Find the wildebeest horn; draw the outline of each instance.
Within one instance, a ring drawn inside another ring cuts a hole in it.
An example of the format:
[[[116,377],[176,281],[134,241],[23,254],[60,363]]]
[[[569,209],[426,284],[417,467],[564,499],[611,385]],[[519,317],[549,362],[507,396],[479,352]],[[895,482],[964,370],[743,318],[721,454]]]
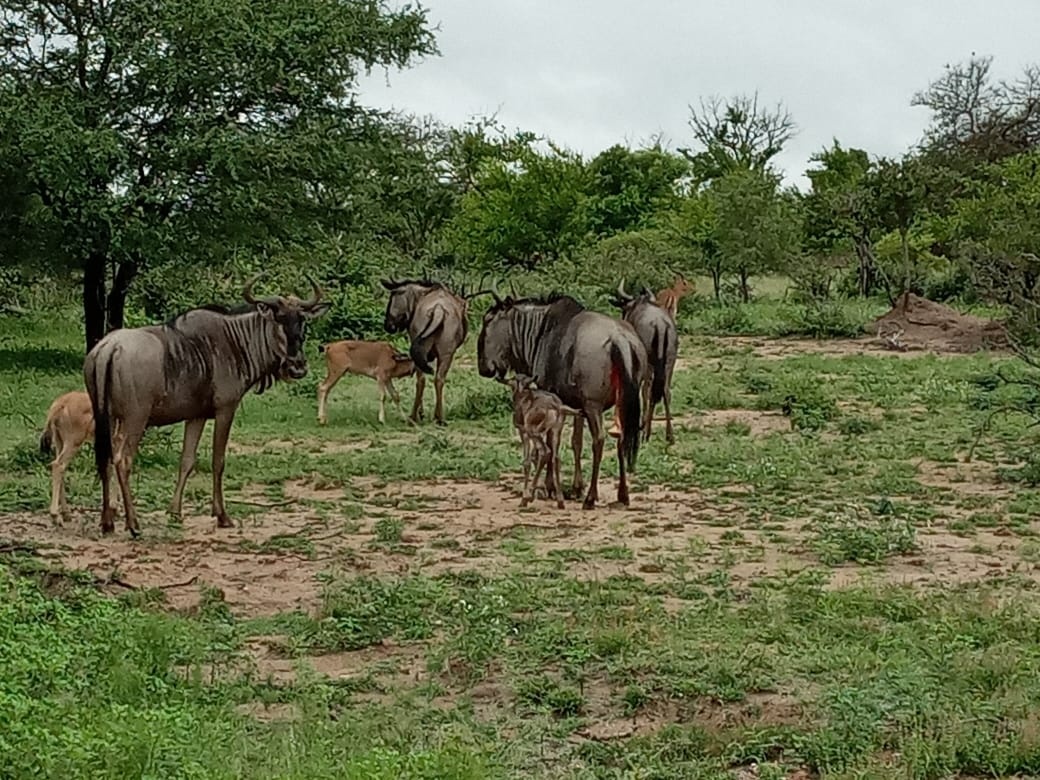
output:
[[[396,289],[401,286],[401,282],[395,280],[389,279],[381,279],[380,282],[384,288],[388,290],[392,290]]]
[[[253,276],[246,284],[243,291],[243,297],[246,302],[252,304],[256,304],[261,302],[252,295],[252,290],[255,284],[262,276],[262,272]]]
[[[623,301],[627,301],[631,300],[631,296],[625,292],[624,287],[624,281],[622,280],[619,284],[617,290],[618,297]]]
[[[496,304],[502,304],[503,301],[499,294],[497,290],[497,284],[496,280],[492,279],[491,288],[489,291],[493,298]]]
[[[310,275],[305,274],[305,278],[310,282],[313,292],[311,298],[308,299],[300,304],[302,308],[308,309],[316,306],[323,296],[323,292],[321,288],[313,279]]]

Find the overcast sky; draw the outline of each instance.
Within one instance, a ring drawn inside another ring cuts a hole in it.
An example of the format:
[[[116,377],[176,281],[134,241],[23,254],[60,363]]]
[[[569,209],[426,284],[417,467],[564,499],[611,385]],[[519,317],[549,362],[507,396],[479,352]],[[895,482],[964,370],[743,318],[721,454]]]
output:
[[[441,54],[404,71],[375,71],[360,84],[363,103],[434,116],[455,126],[474,116],[495,112],[508,129],[534,130],[590,157],[617,142],[635,147],[661,132],[671,148],[689,144],[688,107],[702,96],[759,93],[760,104],[785,103],[800,131],[777,160],[790,182],[804,188],[808,157],[837,138],[846,146],[861,146],[873,154],[898,155],[920,138],[928,117],[926,109],[910,107],[911,96],[941,74],[945,63],[967,59],[973,52],[993,55],[995,75],[1010,77],[1039,59],[1040,0],[717,0],[713,3],[684,0],[426,0]]]

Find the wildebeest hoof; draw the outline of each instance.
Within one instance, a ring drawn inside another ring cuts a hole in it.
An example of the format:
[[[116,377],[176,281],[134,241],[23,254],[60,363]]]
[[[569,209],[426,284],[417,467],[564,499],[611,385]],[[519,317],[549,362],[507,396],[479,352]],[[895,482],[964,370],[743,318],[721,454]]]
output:
[[[229,517],[225,514],[217,517],[217,526],[220,528],[235,528],[234,524]]]
[[[135,528],[127,528],[128,531],[132,539],[136,540],[136,539],[140,538],[140,531]]]
[[[583,510],[590,510],[595,508],[595,500],[586,499],[582,505]]]
[[[557,500],[556,504],[558,509],[565,509],[565,505],[564,501],[560,500]]]

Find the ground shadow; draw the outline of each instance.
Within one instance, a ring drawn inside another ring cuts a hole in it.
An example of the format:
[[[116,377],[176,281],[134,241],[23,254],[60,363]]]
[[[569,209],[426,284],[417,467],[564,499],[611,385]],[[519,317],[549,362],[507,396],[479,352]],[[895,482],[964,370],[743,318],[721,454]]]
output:
[[[71,349],[61,349],[49,347],[33,347],[17,348],[1,347],[0,352],[0,372],[18,372],[33,371],[45,374],[57,375],[82,372],[84,359],[82,351]]]

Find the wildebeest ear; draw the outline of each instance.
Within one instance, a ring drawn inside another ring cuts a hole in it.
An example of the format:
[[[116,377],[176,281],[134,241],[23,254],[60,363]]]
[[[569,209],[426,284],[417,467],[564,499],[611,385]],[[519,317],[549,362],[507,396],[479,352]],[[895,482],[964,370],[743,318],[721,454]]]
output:
[[[275,314],[275,307],[269,303],[263,301],[259,301],[254,304],[257,312],[267,319],[273,319]]]
[[[319,302],[319,303],[307,309],[303,309],[303,315],[308,319],[314,319],[325,314],[330,308],[330,302]]]

